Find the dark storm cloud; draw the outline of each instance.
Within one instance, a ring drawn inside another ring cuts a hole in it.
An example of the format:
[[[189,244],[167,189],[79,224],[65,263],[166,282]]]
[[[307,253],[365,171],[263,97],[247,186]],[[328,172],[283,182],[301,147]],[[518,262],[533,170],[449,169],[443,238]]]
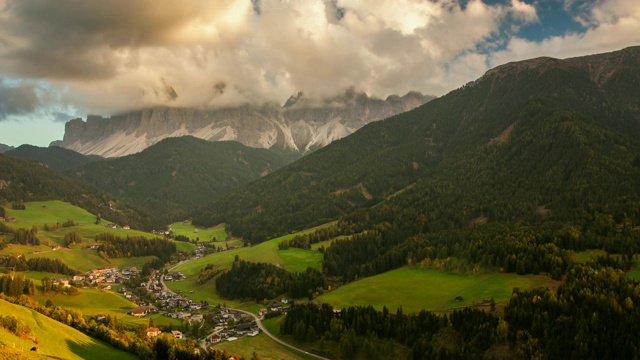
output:
[[[33,87],[26,84],[21,84],[15,87],[9,86],[3,86],[0,82],[0,121],[6,119],[12,115],[19,115],[33,112],[40,105],[40,101]]]

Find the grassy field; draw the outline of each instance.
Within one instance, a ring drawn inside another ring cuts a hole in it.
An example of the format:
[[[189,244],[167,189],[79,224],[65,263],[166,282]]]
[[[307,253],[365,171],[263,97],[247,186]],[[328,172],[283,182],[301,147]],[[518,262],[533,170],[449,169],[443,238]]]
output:
[[[576,255],[576,260],[583,263],[588,261],[589,260],[593,257],[598,256],[606,256],[607,253],[603,250],[587,250],[589,251],[577,252]]]
[[[26,210],[18,210],[6,209],[8,216],[16,217],[17,221],[9,225],[13,227],[30,229],[33,225],[38,228],[38,235],[43,245],[39,246],[28,246],[11,244],[0,252],[0,254],[25,254],[26,258],[43,257],[59,259],[74,269],[85,272],[92,269],[115,265],[121,268],[125,267],[136,266],[140,269],[144,263],[154,258],[150,256],[134,258],[121,258],[106,260],[100,257],[95,250],[85,249],[89,245],[95,244],[95,236],[102,233],[110,233],[121,237],[134,236],[142,236],[155,239],[156,235],[134,230],[110,229],[105,226],[112,223],[104,219],[100,225],[93,224],[96,219],[94,215],[82,209],[60,201],[46,201],[42,202],[25,202]],[[83,243],[70,248],[64,248],[54,251],[44,244],[47,244],[64,246],[64,236],[71,232],[78,232],[83,238]],[[77,223],[77,225],[52,231],[44,231],[44,224],[62,223],[70,219]],[[177,249],[181,251],[190,252],[195,249],[195,245],[187,243],[176,242]]]
[[[443,310],[458,306],[468,305],[475,301],[493,298],[498,302],[507,300],[510,296],[514,287],[525,289],[533,288],[544,285],[549,279],[544,276],[520,276],[513,274],[491,273],[484,273],[477,275],[465,275],[440,272],[436,270],[405,266],[401,268],[354,282],[320,296],[317,301],[329,303],[338,308],[355,305],[371,305],[380,310],[385,305],[391,312],[402,306],[404,312],[416,312],[422,309],[433,310]],[[463,296],[463,301],[458,302],[454,301],[456,296]]]
[[[222,224],[214,227],[208,228],[203,228],[192,226],[190,220],[186,222],[181,222],[172,224],[169,226],[173,232],[177,235],[181,235],[189,237],[192,241],[198,239],[202,242],[208,242],[213,240],[214,238],[218,241],[223,241],[227,239],[227,234],[225,230],[225,226]]]
[[[271,339],[263,334],[261,334],[255,337],[244,337],[237,340],[229,342],[227,341],[214,345],[213,348],[220,350],[226,350],[229,355],[235,354],[243,357],[249,359],[254,351],[259,355],[261,359],[314,359],[314,358],[296,351],[291,350]]]
[[[80,311],[83,315],[90,316],[101,314],[113,316],[124,322],[127,325],[132,325],[136,326],[141,324],[146,325],[149,321],[149,317],[137,318],[126,314],[128,310],[139,307],[136,304],[128,300],[121,295],[113,291],[104,291],[88,288],[90,289],[79,289],[78,295],[67,295],[50,293],[45,295],[36,295],[32,297],[44,305],[47,299],[51,299],[55,305],[70,309],[74,309]],[[162,315],[153,315],[155,324],[162,325],[172,322],[175,326],[181,324],[181,320],[171,319]]]
[[[633,269],[629,272],[627,276],[633,279],[638,280],[640,281],[640,266],[636,266],[635,269]]]
[[[194,291],[188,296],[199,301],[205,300],[212,304],[225,303],[229,306],[243,306],[240,302],[222,299],[215,291],[215,280],[213,279],[202,285],[198,285],[196,281],[200,270],[208,264],[213,264],[225,269],[230,269],[236,255],[248,261],[257,262],[263,262],[281,265],[286,269],[293,272],[305,270],[308,265],[319,269],[323,255],[317,251],[292,248],[285,250],[278,250],[278,244],[283,241],[292,238],[297,235],[307,233],[313,230],[308,230],[300,233],[291,234],[264,242],[251,247],[243,247],[214,254],[178,265],[171,271],[179,271],[188,277],[185,281],[168,282],[167,286],[173,290]]]
[[[16,316],[29,327],[38,340],[38,353],[31,353],[29,349],[34,346],[33,342],[19,338],[4,330],[0,330],[0,344],[4,347],[12,348],[22,353],[29,358],[40,359],[50,358],[61,359],[135,359],[136,357],[131,354],[117,350],[99,341],[89,337],[72,328],[44,316],[32,310],[0,300],[0,312],[5,316],[10,314]]]

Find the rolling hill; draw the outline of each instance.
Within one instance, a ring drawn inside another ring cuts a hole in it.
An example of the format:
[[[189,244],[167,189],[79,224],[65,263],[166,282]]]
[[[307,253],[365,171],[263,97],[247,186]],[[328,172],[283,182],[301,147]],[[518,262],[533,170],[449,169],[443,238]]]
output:
[[[183,219],[195,209],[217,199],[237,187],[268,174],[292,161],[298,153],[251,148],[236,142],[211,142],[188,136],[177,138],[168,138],[136,154],[123,157],[90,163],[68,172],[69,176],[85,181],[108,192],[127,199],[168,223]]]
[[[0,351],[0,355],[20,359],[45,359],[49,358],[64,359],[110,359],[114,358],[127,359],[134,359],[133,355],[116,349],[100,341],[94,339],[69,326],[65,325],[38,313],[35,311],[21,306],[15,305],[0,299],[0,312],[4,316],[13,315],[23,324],[29,327],[31,333],[37,340],[37,344],[32,341],[18,337],[4,329],[0,329],[0,343],[5,350]],[[29,352],[28,350],[37,345],[37,352]]]
[[[29,145],[22,145],[3,153],[7,156],[18,158],[35,160],[43,163],[54,170],[61,171],[70,169],[92,162],[103,159],[101,157],[94,155],[86,156],[71,150],[55,146],[49,147],[40,147]]]
[[[241,187],[194,215],[193,224],[209,225],[225,222],[232,233],[253,242],[322,223],[364,208],[372,208],[366,215],[379,221],[397,222],[401,213],[420,222],[429,231],[489,222],[537,221],[546,216],[557,219],[593,218],[596,212],[610,213],[618,222],[626,216],[638,221],[640,192],[640,114],[638,89],[640,82],[640,47],[632,47],[616,52],[563,60],[542,58],[507,64],[491,70],[479,79],[409,112],[366,126],[357,132],[245,187]]]
[[[141,213],[127,204],[87,183],[69,178],[47,167],[39,162],[0,155],[0,202],[7,202],[54,200],[61,200],[67,202],[120,224],[128,224],[134,228],[147,230],[163,228],[164,224],[160,223],[148,216]]]

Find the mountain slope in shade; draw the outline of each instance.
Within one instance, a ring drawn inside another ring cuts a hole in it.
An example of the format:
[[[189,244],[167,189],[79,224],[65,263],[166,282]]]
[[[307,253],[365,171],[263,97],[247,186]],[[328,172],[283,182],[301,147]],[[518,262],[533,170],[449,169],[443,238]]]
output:
[[[616,52],[565,60],[542,58],[507,64],[489,71],[482,78],[414,110],[370,125],[246,187],[236,190],[194,216],[194,223],[204,225],[226,222],[234,233],[252,242],[321,223],[372,205],[387,203],[392,207],[380,206],[372,208],[370,216],[393,222],[400,213],[410,213],[413,218],[423,217],[434,229],[465,226],[476,221],[509,221],[551,214],[561,219],[579,216],[585,211],[632,213],[631,205],[639,201],[640,184],[640,46]]]
[[[218,142],[211,142],[188,136],[177,138],[167,138],[137,154],[91,163],[68,172],[69,176],[88,182],[104,190],[129,200],[157,216],[170,221],[182,219],[195,209],[219,198],[233,189],[272,172],[290,162],[298,153],[250,148],[234,141]]]
[[[18,158],[29,159],[39,161],[45,164],[55,170],[62,171],[70,169],[92,162],[102,160],[101,157],[94,155],[86,156],[74,151],[54,146],[45,148],[29,145],[21,145],[21,146],[6,152],[5,155]]]
[[[61,200],[82,208],[94,214],[99,214],[104,218],[120,224],[129,224],[132,228],[146,230],[163,228],[165,224],[158,222],[111,195],[87,183],[67,177],[47,167],[40,162],[0,155],[0,205],[6,201],[30,201]]]
[[[349,90],[341,96],[319,101],[308,99],[302,94],[292,97],[282,106],[267,104],[260,106],[244,106],[206,110],[178,108],[158,108],[141,110],[105,118],[98,116],[88,116],[86,122],[81,119],[70,120],[65,127],[64,140],[51,143],[87,155],[92,154],[107,157],[119,157],[139,152],[163,139],[188,135],[210,141],[237,141],[247,146],[259,148],[280,148],[303,152],[324,146],[351,133],[369,123],[414,108],[434,98],[415,92],[411,92],[402,97],[393,95],[384,100],[370,98],[365,94]]]
[[[12,146],[7,145],[3,144],[0,144],[0,154],[11,150],[15,148]]]

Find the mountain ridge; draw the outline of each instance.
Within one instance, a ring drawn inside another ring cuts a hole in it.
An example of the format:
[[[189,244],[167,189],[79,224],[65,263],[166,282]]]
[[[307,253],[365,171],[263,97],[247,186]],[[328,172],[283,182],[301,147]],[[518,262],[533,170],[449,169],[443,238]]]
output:
[[[304,153],[323,146],[352,133],[366,124],[413,108],[434,98],[415,92],[410,92],[403,96],[389,96],[384,100],[376,99],[350,89],[340,96],[321,100],[308,99],[301,93],[291,97],[284,105],[266,104],[257,106],[247,105],[229,108],[211,109],[160,108],[144,109],[106,118],[90,115],[87,120],[75,119],[66,122],[64,140],[50,143],[88,155],[99,155],[105,157],[118,157],[136,153],[165,138],[189,135],[210,141],[221,141],[236,140],[250,147],[267,148],[278,147]]]
[[[504,65],[490,71],[479,79],[411,111],[366,126],[355,133],[251,184],[251,188],[240,188],[194,215],[194,223],[201,225],[225,222],[233,233],[253,242],[338,218],[362,208],[366,209],[383,202],[404,189],[409,189],[392,198],[392,212],[405,211],[426,216],[434,228],[465,226],[478,217],[487,217],[488,221],[534,220],[538,206],[548,207],[553,216],[565,217],[576,216],[582,207],[599,211],[624,205],[611,203],[611,194],[636,199],[640,185],[635,183],[640,146],[636,139],[640,133],[640,113],[637,107],[640,70],[640,46],[588,58],[530,60]],[[584,186],[592,187],[592,204],[585,204]],[[607,75],[605,81],[596,82],[591,68]],[[602,184],[615,187],[615,192],[602,190]],[[250,224],[264,224],[264,228],[252,228]],[[364,195],[363,188],[371,195],[369,199]],[[285,191],[280,184],[288,184]]]

